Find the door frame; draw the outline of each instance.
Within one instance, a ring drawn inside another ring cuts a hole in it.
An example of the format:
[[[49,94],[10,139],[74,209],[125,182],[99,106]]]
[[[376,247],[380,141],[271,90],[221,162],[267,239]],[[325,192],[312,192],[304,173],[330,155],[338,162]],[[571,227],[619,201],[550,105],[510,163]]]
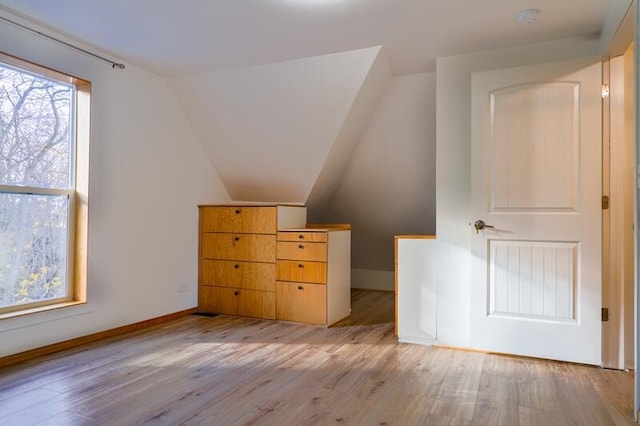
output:
[[[633,347],[628,331],[633,329],[633,307],[628,304],[633,298],[633,275],[634,251],[631,231],[633,222],[633,154],[627,151],[631,148],[627,145],[633,138],[633,126],[628,117],[634,116],[633,105],[629,105],[629,99],[633,102],[632,79],[633,71],[628,72],[629,67],[633,68],[633,53],[628,52],[633,40],[632,35],[633,29],[632,13],[628,13],[603,61],[603,87],[608,93],[603,92],[603,136],[603,195],[608,197],[609,208],[603,208],[603,283],[602,287],[603,307],[609,309],[608,321],[602,323],[603,353],[603,367],[623,370],[629,368],[633,368],[633,361],[625,357]]]
[[[603,57],[603,85],[609,83],[610,71],[610,59],[624,55],[629,45],[633,42],[633,73],[634,77],[633,86],[633,118],[637,117],[640,79],[638,72],[639,45],[638,24],[640,20],[640,9],[633,0]],[[633,345],[634,353],[633,369],[637,370],[638,364],[638,354],[640,347],[640,319],[638,315],[638,306],[640,306],[640,295],[638,291],[638,264],[640,263],[638,245],[638,224],[640,220],[638,204],[638,194],[640,154],[639,133],[639,120],[635,119],[632,126],[634,130],[635,162],[633,166],[633,224],[634,228],[633,255],[633,286],[634,296],[633,319],[635,344]],[[615,297],[625,293],[619,281],[611,283],[611,275],[607,273],[610,266],[609,249],[618,242],[615,235],[610,235],[610,211],[604,210],[603,218],[603,302],[607,301],[610,308],[616,312],[620,312],[620,297]],[[619,363],[625,359],[620,352],[620,340],[608,335],[609,333],[620,335],[621,330],[620,317],[616,323],[603,325],[603,367],[609,367],[616,363],[618,368],[625,367]],[[609,195],[610,174],[609,165],[609,153],[611,122],[611,100],[603,97],[603,195]],[[638,421],[638,413],[640,409],[640,379],[636,373],[634,380],[634,420]],[[611,356],[617,356],[618,360],[612,360]]]

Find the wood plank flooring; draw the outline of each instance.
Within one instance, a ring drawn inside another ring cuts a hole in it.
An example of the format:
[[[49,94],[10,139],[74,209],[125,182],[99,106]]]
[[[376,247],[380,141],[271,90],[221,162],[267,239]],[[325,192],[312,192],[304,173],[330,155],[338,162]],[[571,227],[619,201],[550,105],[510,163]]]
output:
[[[190,316],[162,325],[0,369],[0,425],[277,425],[632,425],[633,374],[585,366],[397,343],[393,331],[393,293],[353,291],[353,316],[331,329],[227,316],[209,317]]]

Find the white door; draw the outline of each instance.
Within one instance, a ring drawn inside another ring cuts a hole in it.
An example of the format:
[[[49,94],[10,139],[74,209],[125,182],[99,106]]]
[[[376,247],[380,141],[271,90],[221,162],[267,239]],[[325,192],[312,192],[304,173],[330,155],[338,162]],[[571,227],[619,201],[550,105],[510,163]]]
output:
[[[471,245],[471,343],[473,348],[504,353],[600,365],[601,361],[601,99],[601,64],[594,59],[546,64],[478,73],[472,76]],[[483,220],[487,226],[477,232],[473,225],[476,220]]]

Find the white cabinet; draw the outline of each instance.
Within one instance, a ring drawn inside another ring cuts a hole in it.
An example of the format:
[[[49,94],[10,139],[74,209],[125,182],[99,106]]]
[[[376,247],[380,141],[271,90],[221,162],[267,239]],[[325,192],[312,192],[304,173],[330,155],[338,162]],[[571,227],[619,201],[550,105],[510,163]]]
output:
[[[400,342],[432,345],[436,343],[436,241],[434,236],[421,235],[395,236],[396,276],[396,332]]]

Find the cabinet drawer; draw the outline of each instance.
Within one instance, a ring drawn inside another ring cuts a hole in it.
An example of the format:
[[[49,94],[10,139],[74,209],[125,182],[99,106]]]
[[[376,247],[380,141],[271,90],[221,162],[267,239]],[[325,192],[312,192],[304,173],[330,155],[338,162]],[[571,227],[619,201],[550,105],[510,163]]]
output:
[[[327,258],[327,243],[313,243],[315,242],[307,243],[297,242],[277,241],[277,255],[278,259],[287,260],[302,260],[326,262]]]
[[[327,242],[327,232],[301,232],[285,231],[283,232],[278,232],[277,237],[278,241],[289,241],[312,242]]]
[[[275,234],[277,229],[277,211],[276,207],[254,207],[232,206],[221,206],[219,207],[201,207],[202,232],[211,232],[242,233]]]
[[[326,286],[315,284],[284,282],[278,281],[276,284],[276,298],[277,296],[276,319],[283,320],[316,324],[326,324],[327,320],[326,311]]]
[[[201,289],[200,310],[210,313],[217,313],[271,319],[275,319],[275,292],[219,287],[202,286]]]
[[[327,270],[327,264],[323,262],[295,261],[288,260],[277,260],[277,280],[284,281],[304,282],[311,283],[326,284]]]
[[[202,255],[204,259],[215,259],[266,262],[275,263],[276,257],[276,235],[242,234],[210,233],[206,233],[202,235]]]
[[[208,286],[231,287],[269,291],[275,291],[276,269],[274,263],[248,262],[221,260],[202,260],[202,267],[201,284]]]

